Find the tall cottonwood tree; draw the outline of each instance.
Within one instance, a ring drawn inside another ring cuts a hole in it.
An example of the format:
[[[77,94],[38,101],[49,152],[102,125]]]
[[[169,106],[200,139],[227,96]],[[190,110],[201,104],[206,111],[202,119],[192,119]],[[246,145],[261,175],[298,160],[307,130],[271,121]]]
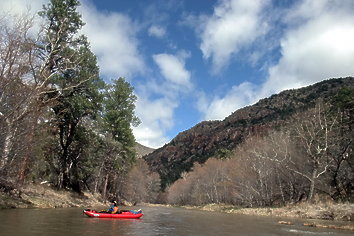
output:
[[[311,200],[315,192],[320,177],[327,174],[333,162],[329,152],[332,149],[337,145],[337,141],[333,138],[338,126],[338,121],[336,117],[329,116],[325,104],[321,103],[318,103],[315,108],[311,109],[305,113],[302,114],[295,117],[293,128],[293,133],[295,137],[295,141],[301,149],[305,157],[300,160],[299,159],[295,165],[289,165],[295,161],[289,162],[287,168],[308,180],[310,184],[308,194],[308,199]]]

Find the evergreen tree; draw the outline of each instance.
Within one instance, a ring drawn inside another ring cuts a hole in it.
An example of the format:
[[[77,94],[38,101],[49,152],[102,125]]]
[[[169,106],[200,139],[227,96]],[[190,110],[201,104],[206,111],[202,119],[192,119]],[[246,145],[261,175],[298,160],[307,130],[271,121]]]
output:
[[[137,98],[133,93],[133,87],[123,78],[119,78],[118,80],[114,80],[112,85],[107,86],[104,103],[105,108],[103,117],[104,123],[104,128],[106,132],[112,135],[113,139],[122,144],[123,150],[123,159],[128,160],[129,164],[130,163],[134,162],[135,154],[134,145],[135,147],[135,140],[131,126],[139,125],[140,121],[135,115],[134,112],[135,106],[135,102]]]
[[[44,9],[40,14],[47,20],[47,26],[41,50],[42,55],[45,62],[39,76],[47,85],[53,88],[41,98],[45,101],[52,101],[51,106],[54,115],[52,123],[56,137],[55,143],[51,143],[52,147],[52,151],[48,157],[52,168],[55,174],[54,176],[57,187],[62,188],[68,187],[80,192],[79,178],[80,159],[85,158],[81,154],[85,146],[85,122],[90,118],[94,118],[100,108],[100,95],[98,91],[103,82],[99,78],[99,70],[97,64],[96,58],[90,50],[88,40],[83,36],[77,36],[78,30],[84,25],[79,14],[76,9],[79,4],[78,0],[52,0]]]

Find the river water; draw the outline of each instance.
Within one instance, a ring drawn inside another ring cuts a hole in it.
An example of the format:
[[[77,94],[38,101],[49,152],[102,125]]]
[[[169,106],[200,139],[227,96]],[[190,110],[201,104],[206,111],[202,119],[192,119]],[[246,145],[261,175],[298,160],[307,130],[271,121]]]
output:
[[[178,208],[156,207],[151,207],[141,206],[144,216],[140,219],[105,219],[89,218],[82,214],[82,209],[77,208],[57,209],[12,209],[0,210],[0,236],[15,235],[46,235],[61,235],[65,236],[80,235],[118,235],[122,236],[129,235],[142,235],[146,236],[153,235],[224,235],[333,235],[353,235],[353,231],[324,229],[302,226],[303,221],[296,221],[294,225],[283,225],[278,223],[279,218],[248,216],[242,215],[221,213],[182,209]]]

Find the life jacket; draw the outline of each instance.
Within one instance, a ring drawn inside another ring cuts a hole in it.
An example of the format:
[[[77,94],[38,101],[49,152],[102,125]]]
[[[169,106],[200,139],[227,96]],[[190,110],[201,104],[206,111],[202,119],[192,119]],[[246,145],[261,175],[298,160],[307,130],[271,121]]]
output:
[[[115,214],[117,213],[119,208],[116,206],[114,206],[113,209],[114,210],[110,213]]]

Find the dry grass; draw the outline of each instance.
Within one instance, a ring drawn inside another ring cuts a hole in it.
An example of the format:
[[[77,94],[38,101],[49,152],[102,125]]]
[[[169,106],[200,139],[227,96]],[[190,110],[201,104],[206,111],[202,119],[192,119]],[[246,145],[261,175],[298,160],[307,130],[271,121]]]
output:
[[[354,204],[347,203],[343,204],[330,202],[322,203],[308,203],[304,202],[299,204],[284,206],[286,207],[272,208],[236,208],[233,206],[220,206],[208,205],[201,208],[203,210],[213,210],[225,212],[230,213],[238,213],[250,215],[275,216],[288,217],[292,217],[308,219],[338,220],[345,221],[354,221]]]
[[[281,220],[277,222],[280,224],[292,225],[296,219],[304,219],[327,220],[328,223],[316,223],[312,222],[308,223],[304,223],[305,226],[309,226],[323,228],[338,229],[354,231],[354,224],[352,223],[354,220],[354,204],[346,203],[347,204],[342,204],[330,202],[322,203],[321,202],[314,204],[304,202],[299,204],[289,205],[284,207],[274,208],[240,208],[232,205],[214,204],[210,204],[203,206],[180,206],[187,209],[197,209],[207,211],[223,212],[228,213],[263,216],[268,216],[280,218],[284,217],[287,220]],[[343,223],[344,220],[348,223]]]
[[[178,206],[187,209],[196,209],[205,211],[209,211],[231,213],[250,215],[266,216],[283,217],[290,218],[313,219],[329,220],[342,221],[354,221],[354,204],[348,203],[336,203],[328,201],[330,202],[309,203],[305,202],[297,204],[291,204],[287,206],[283,207],[275,207],[253,208],[243,208],[232,205],[218,204],[210,204],[202,206]],[[172,207],[174,206],[168,205],[163,205],[168,207]],[[154,206],[153,204],[149,204],[150,206]]]
[[[27,185],[21,189],[19,196],[10,196],[4,193],[0,194],[0,208],[52,208],[75,207],[83,207],[102,206],[102,202],[99,201],[97,196],[93,196],[92,194],[85,192],[81,195],[68,191],[61,191],[53,190],[51,187],[43,185]]]
[[[349,230],[354,231],[354,225],[329,225],[325,224],[311,223],[305,223],[303,224],[304,226],[313,227],[321,228],[336,229]]]

